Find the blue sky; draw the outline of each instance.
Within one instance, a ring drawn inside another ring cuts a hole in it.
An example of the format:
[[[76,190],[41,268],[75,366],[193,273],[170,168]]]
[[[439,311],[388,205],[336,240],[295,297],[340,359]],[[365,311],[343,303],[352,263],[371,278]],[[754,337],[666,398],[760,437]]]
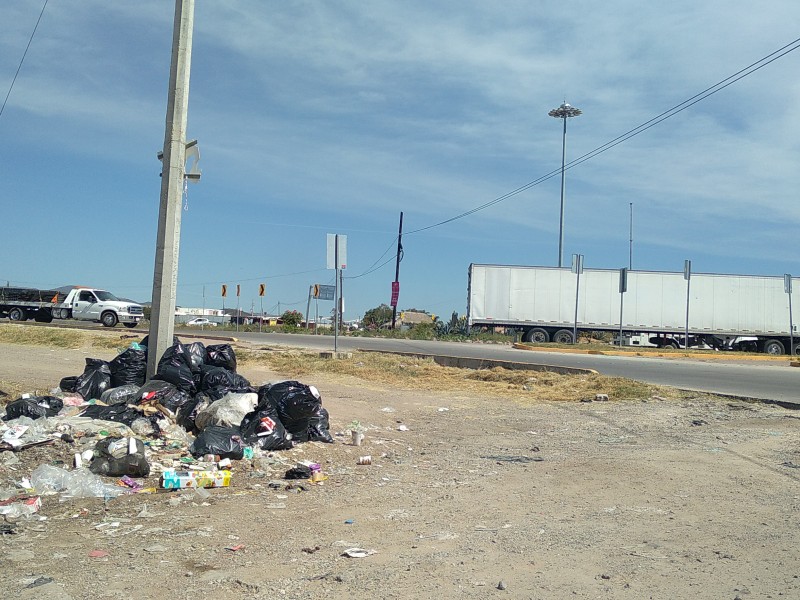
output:
[[[187,137],[200,140],[202,181],[190,187],[182,219],[178,305],[207,306],[221,307],[220,284],[242,285],[241,307],[259,310],[258,283],[267,283],[264,310],[304,309],[310,283],[333,284],[333,272],[326,270],[326,233],[348,235],[348,267],[344,275],[346,319],[389,300],[399,214],[404,211],[404,232],[427,228],[499,197],[561,168],[561,123],[546,114],[565,100],[584,112],[568,122],[567,161],[586,154],[799,38],[800,4],[792,0],[746,3],[677,1],[663,5],[628,1],[525,2],[423,1],[198,1],[196,5]],[[0,281],[22,286],[94,285],[143,302],[151,297],[160,186],[158,153],[163,145],[174,4],[169,0],[127,2],[50,0],[0,119]],[[582,252],[587,267],[616,268],[629,264],[629,203],[633,203],[633,269],[680,271],[688,257],[697,272],[800,274],[794,246],[800,220],[800,51],[794,51],[647,131],[567,171],[564,261]],[[473,263],[557,265],[560,182],[558,175],[473,215],[403,237],[400,308],[420,308],[444,316],[466,310],[467,267]],[[0,91],[5,99],[44,1],[21,0],[0,4]]]

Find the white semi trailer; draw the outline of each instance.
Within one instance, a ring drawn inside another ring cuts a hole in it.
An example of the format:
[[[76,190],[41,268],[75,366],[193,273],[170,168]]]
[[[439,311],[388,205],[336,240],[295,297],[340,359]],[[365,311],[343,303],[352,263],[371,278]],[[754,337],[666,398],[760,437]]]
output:
[[[627,292],[620,293],[621,270],[586,269],[579,275],[568,268],[471,264],[469,270],[467,315],[469,326],[500,326],[522,330],[524,341],[570,343],[574,341],[573,332],[606,331],[624,336],[649,334],[651,342],[663,346],[682,346],[686,340],[688,311],[688,341],[690,345],[707,345],[715,348],[745,350],[779,354],[800,352],[800,339],[791,320],[791,294],[784,277],[694,273],[687,280],[683,272],[627,271]]]

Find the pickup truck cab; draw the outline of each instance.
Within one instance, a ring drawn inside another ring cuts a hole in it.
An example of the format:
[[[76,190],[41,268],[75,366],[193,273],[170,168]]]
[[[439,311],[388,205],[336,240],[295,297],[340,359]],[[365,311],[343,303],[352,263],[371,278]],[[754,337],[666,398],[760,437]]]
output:
[[[90,288],[74,288],[67,295],[64,301],[53,306],[52,311],[53,317],[57,319],[71,319],[99,322],[106,327],[113,327],[120,323],[129,328],[135,327],[143,317],[143,309],[141,305],[121,300],[108,291]]]

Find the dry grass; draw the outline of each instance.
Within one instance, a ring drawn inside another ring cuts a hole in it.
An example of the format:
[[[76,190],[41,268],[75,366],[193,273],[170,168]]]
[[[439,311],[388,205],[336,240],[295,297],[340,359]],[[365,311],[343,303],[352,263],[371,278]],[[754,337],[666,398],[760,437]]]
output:
[[[10,324],[1,324],[0,329],[0,343],[43,346],[70,349],[93,348],[115,349],[127,347],[132,339],[122,337],[119,331],[84,331],[64,328],[44,327]]]
[[[262,365],[284,377],[301,379],[322,375],[333,376],[396,389],[417,390],[511,397],[522,402],[559,400],[570,401],[592,398],[598,393],[607,394],[611,400],[623,400],[649,398],[655,395],[665,398],[679,398],[697,395],[670,388],[646,384],[627,379],[596,374],[566,375],[528,370],[511,370],[500,368],[477,370],[438,366],[432,359],[368,352],[355,352],[351,360],[333,360],[320,358],[318,353],[295,350],[277,351],[268,348],[254,349],[236,347],[237,362],[241,365]],[[131,338],[114,331],[82,331],[59,328],[4,324],[0,328],[0,343],[46,346],[69,349],[102,348],[122,349],[130,344]],[[0,381],[0,389],[11,395],[19,391],[12,382]]]
[[[371,352],[355,352],[351,360],[333,360],[320,358],[317,353],[295,351],[275,352],[237,350],[237,359],[240,364],[261,364],[287,377],[298,378],[324,374],[354,378],[379,385],[403,389],[506,396],[524,401],[551,400],[575,401],[595,397],[597,393],[607,394],[611,400],[624,400],[648,398],[656,395],[666,398],[679,398],[698,395],[671,388],[651,385],[617,377],[610,377],[597,374],[566,375],[550,372],[497,368],[477,370],[438,366],[432,359],[411,357]]]

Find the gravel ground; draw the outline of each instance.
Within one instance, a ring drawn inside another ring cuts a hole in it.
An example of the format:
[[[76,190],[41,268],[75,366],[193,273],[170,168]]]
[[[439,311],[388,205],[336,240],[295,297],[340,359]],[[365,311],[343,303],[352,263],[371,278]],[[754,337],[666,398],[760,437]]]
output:
[[[274,455],[234,463],[232,487],[207,491],[127,495],[107,502],[98,499],[61,501],[58,496],[44,496],[39,518],[5,525],[14,532],[0,535],[0,589],[13,598],[395,598],[737,598],[800,598],[800,485],[800,415],[781,408],[706,397],[680,401],[645,398],[634,402],[535,403],[488,397],[410,392],[321,376],[302,379],[320,388],[336,437],[336,444],[309,443]],[[0,378],[47,390],[63,376],[81,373],[85,353],[0,344]],[[42,464],[69,464],[75,447],[61,441],[0,458],[0,488],[7,487]],[[319,462],[329,479],[317,485],[281,480],[284,471],[300,460]],[[363,446],[352,446],[342,430],[355,418],[368,428]],[[279,379],[281,375],[253,368],[242,371],[254,384]],[[343,556],[350,547],[367,550],[365,558]],[[363,454],[372,456],[372,465],[356,464]]]

